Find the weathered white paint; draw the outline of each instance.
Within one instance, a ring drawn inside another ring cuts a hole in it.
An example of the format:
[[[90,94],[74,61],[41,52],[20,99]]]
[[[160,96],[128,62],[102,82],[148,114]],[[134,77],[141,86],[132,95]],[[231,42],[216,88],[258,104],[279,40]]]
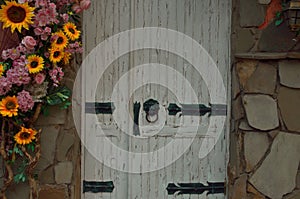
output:
[[[142,27],[165,27],[185,33],[200,43],[209,53],[216,62],[226,84],[229,70],[230,50],[229,44],[230,40],[230,1],[206,0],[93,0],[91,8],[84,14],[83,21],[84,46],[86,55],[98,44],[109,37],[122,31]],[[110,194],[106,193],[95,194],[85,193],[82,198],[93,199],[99,198],[110,199],[134,199],[193,198],[210,199],[215,198],[220,199],[225,197],[221,195],[211,196],[202,195],[168,196],[165,188],[169,182],[191,182],[224,181],[226,177],[226,153],[227,145],[225,133],[213,150],[206,158],[199,160],[198,155],[209,121],[207,117],[200,118],[201,124],[196,137],[192,145],[180,159],[163,169],[154,172],[137,174],[129,174],[108,168],[93,158],[88,152],[84,150],[83,163],[83,179],[88,180],[113,180],[115,187],[114,192]],[[182,144],[171,149],[166,149],[165,153],[146,162],[141,162],[141,171],[156,163],[166,162],[178,153],[181,145],[190,138],[189,134],[191,123],[198,121],[199,117],[186,117],[182,118],[167,116],[166,124],[161,133],[150,137],[143,133],[143,139],[127,136],[132,134],[132,126],[127,123],[121,124],[120,128],[127,129],[126,134],[118,131],[111,115],[98,115],[98,124],[89,123],[91,115],[83,117],[82,126],[83,139],[96,134],[97,124],[102,127],[112,143],[127,150],[138,152],[144,152],[155,151],[176,139]],[[121,89],[120,87],[114,88],[121,77],[128,71],[136,66],[147,63],[160,63],[174,68],[189,81],[202,103],[208,104],[210,100],[208,90],[201,77],[190,64],[181,58],[171,53],[158,50],[144,50],[130,53],[121,57],[111,65],[99,82],[96,100],[100,102],[110,101],[113,89]],[[132,95],[127,97],[131,99],[127,109],[132,115],[133,105],[135,101],[143,102],[150,98],[156,99],[164,106],[177,101],[176,96],[169,89],[156,85],[150,84],[140,88]],[[189,103],[191,96],[180,81],[179,75],[165,76],[166,69],[162,68],[160,73],[144,70],[140,70],[134,75],[127,77],[128,85],[125,89],[129,90],[137,76],[150,76],[163,82],[167,85],[177,84],[177,92],[186,97],[179,103]],[[108,155],[105,159],[116,164],[122,164],[126,167],[136,167],[138,159],[123,160],[113,159]],[[186,130],[182,134],[174,136],[177,125],[186,125]],[[144,113],[141,109],[140,125],[146,125]],[[103,145],[99,144],[94,149],[99,155],[103,149]],[[83,96],[90,94],[84,88],[88,80],[83,80]],[[99,143],[104,142],[104,137],[100,135],[96,137]],[[119,49],[111,49],[117,54]],[[104,54],[101,60],[105,60]],[[115,104],[116,108],[121,104]],[[95,73],[98,69],[94,67]],[[111,149],[112,153],[117,152]]]

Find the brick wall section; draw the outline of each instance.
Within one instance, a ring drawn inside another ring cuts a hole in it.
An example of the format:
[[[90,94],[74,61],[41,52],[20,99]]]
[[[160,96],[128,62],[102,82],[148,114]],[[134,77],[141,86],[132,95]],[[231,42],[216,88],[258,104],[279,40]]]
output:
[[[273,22],[263,31],[257,28],[264,20],[265,13],[270,0],[233,0],[233,9],[232,46],[233,57],[232,74],[232,106],[230,144],[230,162],[228,166],[229,184],[229,199],[263,199],[267,198],[284,199],[293,199],[300,198],[300,170],[299,166],[300,158],[299,154],[300,150],[300,69],[299,42],[294,33],[291,32],[286,24],[276,27]]]

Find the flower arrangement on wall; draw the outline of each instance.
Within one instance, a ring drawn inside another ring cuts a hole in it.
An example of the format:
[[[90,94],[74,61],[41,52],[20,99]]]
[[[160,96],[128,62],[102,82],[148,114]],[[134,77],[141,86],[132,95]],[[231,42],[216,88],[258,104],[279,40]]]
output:
[[[69,99],[71,93],[69,89],[63,85],[62,80],[64,76],[64,71],[75,53],[81,53],[82,49],[80,39],[80,31],[78,27],[79,18],[78,13],[88,8],[91,4],[90,0],[8,0],[4,1],[0,1],[1,6],[0,11],[0,22],[2,26],[1,32],[2,38],[0,49],[0,122],[1,126],[0,141],[0,153],[3,159],[5,167],[4,184],[1,190],[0,198],[6,198],[6,192],[9,186],[14,182],[24,182],[28,180],[30,187],[30,198],[37,198],[37,183],[34,174],[34,169],[40,157],[40,135],[42,130],[36,129],[34,125],[39,116],[42,111],[46,112],[48,106],[55,105],[59,105],[63,108],[67,108],[70,104]]]

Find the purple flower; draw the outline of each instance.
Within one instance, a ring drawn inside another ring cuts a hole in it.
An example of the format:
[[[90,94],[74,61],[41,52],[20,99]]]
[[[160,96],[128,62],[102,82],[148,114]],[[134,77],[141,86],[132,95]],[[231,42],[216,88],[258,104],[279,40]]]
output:
[[[4,95],[8,93],[6,92],[9,92],[12,86],[12,83],[5,77],[1,77],[0,80],[0,95]]]
[[[12,84],[16,84],[18,86],[25,85],[29,83],[31,79],[29,75],[28,69],[24,66],[20,65],[15,65],[14,67],[8,70],[6,74],[8,81],[12,83]]]
[[[34,106],[34,102],[32,97],[28,91],[22,90],[24,91],[19,92],[17,96],[18,103],[19,105],[19,109],[23,112],[27,112],[28,110],[32,110],[33,106]]]

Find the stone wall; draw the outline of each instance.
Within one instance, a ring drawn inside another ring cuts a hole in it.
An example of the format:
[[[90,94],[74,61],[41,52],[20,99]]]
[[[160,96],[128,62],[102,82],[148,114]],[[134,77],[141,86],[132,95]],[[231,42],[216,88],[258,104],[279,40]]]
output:
[[[300,68],[299,43],[295,33],[291,32],[286,24],[276,27],[273,22],[265,29],[259,31],[258,26],[263,23],[270,0],[234,0],[233,5],[232,50],[233,54],[232,63],[232,108],[230,142],[230,162],[228,166],[229,184],[229,199],[262,199],[267,198],[282,199],[300,199],[300,170],[299,165],[300,157]]]
[[[78,134],[77,134],[72,116],[72,108],[65,110],[60,109],[60,107],[52,107],[49,111],[49,115],[45,116],[41,115],[36,125],[36,129],[42,129],[41,140],[41,158],[35,170],[35,174],[37,175],[39,186],[39,199],[80,199],[81,195],[81,163],[80,165],[81,157],[81,143]],[[15,184],[9,189],[9,191],[7,195],[8,199],[29,199],[29,189],[28,182]],[[80,55],[66,68],[65,79],[65,83],[71,90],[73,87],[73,83],[75,79],[77,70],[80,63]]]

